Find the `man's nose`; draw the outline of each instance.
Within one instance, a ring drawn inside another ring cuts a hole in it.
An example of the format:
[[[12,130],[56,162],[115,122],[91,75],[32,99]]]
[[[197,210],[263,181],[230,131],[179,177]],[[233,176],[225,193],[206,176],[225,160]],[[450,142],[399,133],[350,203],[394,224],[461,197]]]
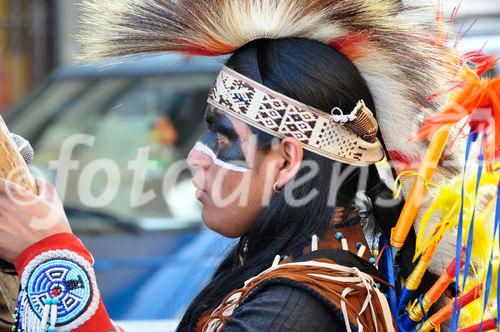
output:
[[[200,168],[205,169],[205,170],[209,168],[212,162],[211,158],[205,153],[193,147],[189,153],[187,158],[187,162],[190,168]]]

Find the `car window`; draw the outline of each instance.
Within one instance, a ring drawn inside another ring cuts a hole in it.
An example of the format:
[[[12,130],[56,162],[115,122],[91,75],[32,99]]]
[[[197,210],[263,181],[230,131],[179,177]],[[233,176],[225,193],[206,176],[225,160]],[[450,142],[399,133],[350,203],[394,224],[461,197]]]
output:
[[[33,143],[36,153],[36,162],[41,163],[47,163],[51,160],[57,159],[59,155],[61,144],[68,137],[74,134],[93,134],[93,128],[98,117],[98,111],[103,108],[107,101],[112,98],[132,84],[131,80],[122,80],[102,80],[93,83],[91,88],[70,101],[63,107],[49,116],[40,117],[37,122],[41,128],[36,131],[38,135]]]
[[[84,93],[92,83],[90,80],[70,79],[67,80],[55,81],[50,84],[44,92],[39,95],[26,106],[22,109],[18,110],[19,116],[13,118],[9,125],[11,128],[15,128],[26,133],[33,133],[40,127],[40,123],[49,118],[66,107],[67,104]],[[29,116],[29,122],[27,119]]]
[[[25,124],[32,121],[32,116],[17,118],[11,127],[12,131],[17,131],[31,141],[36,153],[34,168],[41,170],[51,180],[56,180],[55,168],[50,165],[58,159],[63,144],[76,134],[92,137],[92,146],[85,143],[78,144],[71,152],[71,159],[78,162],[78,168],[69,170],[63,203],[68,207],[97,211],[131,222],[143,223],[149,227],[169,228],[169,221],[172,227],[180,227],[184,223],[200,222],[199,203],[195,200],[189,172],[184,167],[183,160],[203,129],[203,118],[208,90],[214,79],[209,75],[191,75],[186,76],[138,78],[109,78],[93,81],[90,87],[75,96],[71,91],[65,91],[66,104],[56,110],[39,115],[36,124],[31,124],[27,131]],[[146,165],[141,165],[136,161],[139,153],[148,157]],[[81,198],[90,193],[92,204]],[[149,193],[147,199],[140,197],[144,193]],[[137,185],[138,178],[142,184]],[[81,85],[88,83],[82,80]],[[87,189],[81,190],[82,185]]]

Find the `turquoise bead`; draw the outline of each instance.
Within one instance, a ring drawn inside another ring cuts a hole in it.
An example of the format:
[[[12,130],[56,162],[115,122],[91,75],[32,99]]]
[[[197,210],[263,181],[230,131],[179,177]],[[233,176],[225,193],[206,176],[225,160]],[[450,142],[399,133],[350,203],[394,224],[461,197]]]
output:
[[[53,326],[51,326],[48,328],[48,332],[55,332],[56,330],[57,329]]]
[[[60,298],[52,298],[51,300],[51,304],[58,304],[60,302],[59,299]]]

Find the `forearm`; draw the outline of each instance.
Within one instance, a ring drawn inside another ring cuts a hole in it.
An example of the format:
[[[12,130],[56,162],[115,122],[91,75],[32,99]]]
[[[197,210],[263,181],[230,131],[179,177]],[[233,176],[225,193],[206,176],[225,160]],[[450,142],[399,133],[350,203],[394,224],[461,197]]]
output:
[[[92,255],[83,245],[80,240],[70,233],[60,233],[41,240],[28,248],[16,258],[15,265],[21,281],[21,290],[17,307],[17,331],[107,331],[116,331],[103,304],[96,281],[93,265],[94,261]]]

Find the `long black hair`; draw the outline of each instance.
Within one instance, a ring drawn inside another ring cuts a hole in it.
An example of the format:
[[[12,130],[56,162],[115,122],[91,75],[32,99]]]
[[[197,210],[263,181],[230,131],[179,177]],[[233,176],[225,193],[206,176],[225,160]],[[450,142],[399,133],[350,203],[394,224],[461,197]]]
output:
[[[310,241],[313,234],[321,235],[327,231],[332,223],[333,206],[329,202],[330,185],[332,180],[334,165],[338,164],[342,170],[348,167],[308,151],[304,151],[304,159],[316,163],[320,170],[316,176],[293,191],[294,198],[300,199],[315,189],[320,193],[304,206],[296,207],[288,205],[283,193],[277,194],[254,221],[248,234],[240,240],[240,244],[229,252],[220,265],[211,280],[196,297],[187,310],[179,326],[178,331],[195,330],[198,317],[204,312],[216,307],[229,292],[243,286],[244,281],[268,268],[277,254],[287,255]],[[366,106],[377,114],[373,98],[366,83],[357,69],[345,56],[330,46],[315,41],[299,38],[276,39],[262,39],[254,41],[241,48],[230,57],[225,65],[248,77],[259,82],[273,90],[328,113],[335,107],[349,111],[353,109],[359,100],[364,100]],[[374,203],[378,197],[390,199],[390,190],[382,183],[374,165],[364,169],[358,168],[338,186],[337,202],[352,202],[358,189],[358,178],[362,171],[369,171],[367,192]],[[396,221],[401,207],[401,203],[388,208],[379,207],[375,204],[374,213],[381,230],[387,235]],[[266,151],[271,148],[273,137],[256,129],[253,129],[258,138],[259,150]],[[239,259],[244,245],[246,246],[244,264]],[[299,171],[298,178],[309,171],[306,166]],[[412,268],[403,266],[403,271]]]

